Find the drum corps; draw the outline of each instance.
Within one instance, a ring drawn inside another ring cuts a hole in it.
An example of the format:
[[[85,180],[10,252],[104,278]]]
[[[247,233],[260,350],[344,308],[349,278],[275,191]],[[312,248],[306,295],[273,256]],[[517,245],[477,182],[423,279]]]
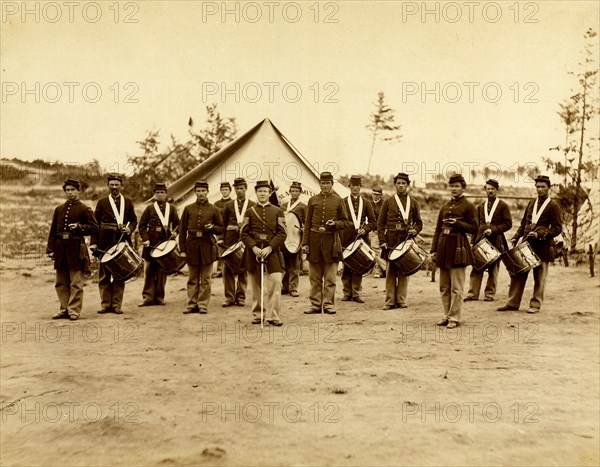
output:
[[[366,304],[387,310],[408,308],[409,278],[432,260],[440,270],[439,283],[442,318],[437,324],[453,329],[461,324],[463,302],[478,302],[484,275],[488,273],[483,300],[495,300],[501,262],[511,276],[507,302],[497,311],[519,310],[529,273],[533,269],[533,291],[527,312],[536,313],[541,310],[549,267],[555,256],[555,239],[562,231],[561,209],[550,197],[551,180],[545,175],[535,177],[536,198],[528,203],[519,227],[508,245],[505,235],[513,226],[509,205],[497,195],[501,185],[493,178],[485,182],[485,200],[475,205],[465,197],[466,181],[460,173],[448,177],[449,198],[439,211],[428,254],[419,201],[410,192],[410,175],[401,172],[393,177],[394,189],[385,200],[381,186],[372,186],[371,199],[361,194],[363,179],[355,174],[349,180],[350,195],[344,198],[335,193],[333,173],[321,172],[319,179],[320,192],[310,197],[304,205],[302,182],[294,181],[289,188],[289,199],[278,208],[272,180],[257,181],[254,187],[257,203],[247,198],[248,182],[240,177],[232,181],[236,199],[230,199],[231,185],[227,180],[220,183],[221,199],[213,205],[208,201],[209,185],[204,179],[194,183],[195,202],[183,207],[180,220],[176,205],[169,201],[166,183],[155,183],[153,198],[144,209],[139,224],[142,252],[140,257],[132,235],[138,226],[133,201],[122,194],[123,180],[119,173],[107,176],[109,194],[98,201],[94,212],[79,200],[81,183],[69,178],[63,184],[66,202],[55,208],[45,252],[54,262],[59,310],[52,318],[76,320],[81,316],[85,275],[92,271],[85,237],[89,235],[89,250],[98,260],[98,284],[102,308],[97,312],[122,314],[125,283],[144,273],[141,307],[164,305],[167,276],[179,273],[187,263],[187,305],[183,313],[209,313],[214,262],[221,264],[224,288],[222,307],[245,306],[248,276],[252,292],[252,324],[282,326],[282,294],[297,302],[303,259],[309,262],[309,308],[303,314],[336,314],[335,300],[338,266],[341,262],[341,300],[363,304],[371,299],[362,292],[363,277],[372,273],[374,278],[385,277],[385,293],[380,302]],[[465,296],[466,268],[472,266],[467,292]]]

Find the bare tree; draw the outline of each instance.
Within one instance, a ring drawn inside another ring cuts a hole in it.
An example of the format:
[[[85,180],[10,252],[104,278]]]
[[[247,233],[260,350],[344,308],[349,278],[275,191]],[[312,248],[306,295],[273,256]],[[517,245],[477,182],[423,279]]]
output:
[[[375,112],[371,113],[370,118],[371,122],[366,127],[372,134],[372,142],[371,149],[368,161],[367,175],[370,173],[371,163],[375,145],[378,136],[380,136],[383,141],[392,142],[400,142],[402,137],[400,133],[401,125],[396,125],[395,122],[394,110],[387,106],[384,100],[384,92],[378,92],[378,100],[374,104],[376,108]]]

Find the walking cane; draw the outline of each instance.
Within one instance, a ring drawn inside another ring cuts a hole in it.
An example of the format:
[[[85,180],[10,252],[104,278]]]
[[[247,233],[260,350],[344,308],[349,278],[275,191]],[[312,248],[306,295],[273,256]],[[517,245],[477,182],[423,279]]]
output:
[[[261,303],[260,301],[261,309],[261,329],[263,329],[264,323],[264,258],[260,258],[261,272]]]

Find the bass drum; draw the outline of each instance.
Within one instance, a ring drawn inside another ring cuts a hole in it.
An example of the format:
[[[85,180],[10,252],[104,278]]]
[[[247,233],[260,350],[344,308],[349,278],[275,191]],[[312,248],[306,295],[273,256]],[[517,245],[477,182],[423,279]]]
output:
[[[295,212],[291,212],[285,213],[285,218],[287,230],[287,236],[284,245],[286,249],[289,253],[295,254],[300,250],[302,237],[302,229],[300,220]]]
[[[501,256],[502,260],[511,277],[526,272],[542,264],[540,260],[533,250],[531,246],[528,242],[525,241],[505,252]]]
[[[361,275],[365,275],[371,271],[375,264],[376,253],[370,247],[363,239],[357,239],[343,251],[343,263],[355,273]]]
[[[101,264],[108,269],[117,282],[124,282],[130,279],[134,279],[141,270],[143,265],[143,260],[131,246],[126,242],[121,242],[108,249],[100,260]]]
[[[156,261],[159,265],[168,275],[175,274],[183,268],[186,262],[179,254],[179,249],[176,240],[171,239],[161,243],[154,248],[150,254],[151,258]]]
[[[484,238],[474,245],[472,250],[474,261],[473,267],[475,270],[480,271],[488,267],[498,260],[501,255],[499,251],[491,244],[488,239]]]
[[[388,258],[390,262],[394,263],[401,274],[408,276],[414,274],[420,270],[428,258],[427,252],[412,239],[408,239],[396,246],[390,253]]]
[[[225,266],[228,267],[231,272],[236,273],[236,274],[246,267],[242,263],[244,255],[245,247],[244,243],[240,241],[226,249],[221,255],[221,258]]]

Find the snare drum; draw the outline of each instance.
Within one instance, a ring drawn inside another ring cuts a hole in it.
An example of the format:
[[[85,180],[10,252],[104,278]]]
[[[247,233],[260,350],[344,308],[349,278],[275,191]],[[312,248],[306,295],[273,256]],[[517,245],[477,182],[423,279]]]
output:
[[[102,257],[100,261],[103,266],[107,268],[113,276],[116,281],[123,282],[135,277],[142,268],[143,264],[143,260],[131,246],[126,242],[120,242],[109,249]]]
[[[542,264],[540,260],[533,250],[531,246],[528,242],[524,241],[513,248],[505,252],[501,256],[502,260],[511,277],[528,271]]]
[[[472,251],[474,260],[473,267],[475,270],[479,271],[483,270],[491,265],[499,259],[501,255],[499,251],[491,244],[488,239],[482,238],[478,243],[474,245]]]
[[[364,275],[371,271],[375,264],[376,254],[363,239],[357,239],[343,251],[343,263],[355,273],[357,274]]]
[[[301,240],[302,234],[301,223],[296,213],[292,212],[286,212],[285,216],[287,231],[287,236],[284,242],[284,246],[288,252],[293,254],[297,253],[300,249],[301,245]]]
[[[408,276],[418,272],[428,258],[427,252],[422,248],[412,239],[408,239],[396,246],[389,254],[389,261],[395,264],[401,274]]]
[[[176,240],[171,239],[161,243],[154,248],[150,254],[151,258],[156,261],[167,275],[174,274],[181,270],[186,263],[185,259],[181,258]]]
[[[221,255],[220,257],[223,261],[226,267],[230,268],[230,271],[237,274],[240,270],[246,268],[242,264],[245,248],[244,243],[240,241],[226,249]]]

